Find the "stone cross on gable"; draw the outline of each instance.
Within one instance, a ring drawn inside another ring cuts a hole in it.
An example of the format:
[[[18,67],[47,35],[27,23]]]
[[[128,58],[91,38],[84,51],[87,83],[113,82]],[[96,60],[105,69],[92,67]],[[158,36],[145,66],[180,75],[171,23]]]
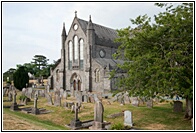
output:
[[[77,11],[75,11],[75,17],[77,17]]]

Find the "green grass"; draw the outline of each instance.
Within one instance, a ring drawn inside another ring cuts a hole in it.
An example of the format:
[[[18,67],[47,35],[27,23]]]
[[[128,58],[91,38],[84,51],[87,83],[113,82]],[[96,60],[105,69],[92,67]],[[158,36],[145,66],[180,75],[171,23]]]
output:
[[[56,124],[48,120],[43,120],[39,119],[38,120],[36,116],[30,114],[26,114],[18,111],[11,111],[10,109],[6,108],[5,109],[4,107],[3,112],[13,116],[21,119],[36,125],[39,126],[40,126],[48,130],[67,130],[67,128],[63,126]]]

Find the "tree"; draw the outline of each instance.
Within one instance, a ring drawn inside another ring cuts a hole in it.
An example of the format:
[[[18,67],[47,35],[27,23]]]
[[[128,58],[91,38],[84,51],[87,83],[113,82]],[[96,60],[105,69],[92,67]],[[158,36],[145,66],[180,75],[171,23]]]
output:
[[[171,4],[156,3],[155,5],[161,8],[165,7],[166,11],[154,16],[154,22],[155,23],[151,24],[151,18],[146,15],[142,16],[138,16],[135,20],[131,19],[132,23],[137,25],[139,27],[132,29],[129,27],[124,29],[118,30],[119,38],[115,41],[121,43],[116,54],[115,53],[114,57],[123,58],[125,61],[123,65],[118,64],[118,67],[123,70],[127,71],[127,77],[120,80],[120,86],[124,85],[129,91],[131,95],[151,97],[169,95],[172,97],[177,94],[181,96],[186,99],[186,110],[185,115],[188,119],[193,117],[193,101],[192,103],[193,95],[193,3],[184,3],[175,7]],[[115,75],[115,71],[111,72],[111,76]]]
[[[34,66],[38,69],[38,73],[37,71],[36,76],[41,76],[42,72],[41,71],[46,68],[47,64],[47,61],[50,60],[45,57],[46,56],[40,55],[35,55],[33,59],[35,61],[31,62],[33,65],[36,65]]]
[[[18,68],[15,72],[13,76],[14,81],[14,85],[17,89],[22,90],[22,88],[26,87],[26,83],[27,85],[29,83],[29,79],[28,72],[26,71],[24,66],[22,66]]]
[[[12,68],[9,69],[9,70],[3,73],[3,81],[7,81],[7,77],[9,77],[9,81],[12,81],[13,79],[13,73],[14,73],[16,69]]]

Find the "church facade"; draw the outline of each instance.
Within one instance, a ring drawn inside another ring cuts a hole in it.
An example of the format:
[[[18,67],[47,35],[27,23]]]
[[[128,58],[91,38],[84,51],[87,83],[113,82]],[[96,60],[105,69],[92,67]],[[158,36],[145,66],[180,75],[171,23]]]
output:
[[[93,23],[90,16],[88,21],[83,20],[77,17],[76,13],[74,18],[69,31],[67,35],[64,24],[61,36],[62,39],[61,58],[56,62],[55,67],[51,68],[50,75],[48,79],[48,83],[52,89],[56,88],[62,88],[71,92],[77,91],[98,92],[106,92],[111,91],[117,89],[117,86],[115,85],[118,75],[121,77],[122,73],[119,73],[114,79],[109,79],[110,71],[116,68],[117,63],[123,63],[119,60],[114,60],[112,56],[116,51],[119,45],[119,44],[114,42],[114,39],[117,38],[117,34],[116,30],[103,26]]]

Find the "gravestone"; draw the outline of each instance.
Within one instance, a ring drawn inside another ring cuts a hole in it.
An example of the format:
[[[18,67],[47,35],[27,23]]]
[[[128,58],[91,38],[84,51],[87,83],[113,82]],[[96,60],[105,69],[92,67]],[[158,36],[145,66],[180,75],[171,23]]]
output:
[[[139,99],[136,97],[132,97],[131,100],[132,105],[138,107],[139,105]]]
[[[46,89],[47,93],[51,92],[50,91],[50,86],[48,85],[47,84]]]
[[[129,94],[125,93],[124,96],[124,100],[125,104],[130,104],[130,99]]]
[[[22,91],[22,95],[25,95],[26,93],[26,88],[23,88]]]
[[[90,128],[89,126],[89,129],[94,130],[101,130],[105,129],[105,126],[103,122],[103,115],[104,109],[103,105],[100,101],[96,101],[94,108],[94,119],[93,124]]]
[[[26,94],[25,95],[29,98],[31,99],[32,97],[32,93],[33,91],[31,87],[29,87],[28,89],[27,87]]]
[[[52,96],[50,94],[46,93],[45,96],[47,99],[49,105],[53,105]]]
[[[11,101],[13,100],[12,91],[9,91],[8,94],[8,100]]]
[[[10,110],[14,110],[12,111],[16,110],[19,110],[18,106],[16,102],[16,94],[17,96],[16,90],[11,91],[13,92],[13,102],[10,108]]]
[[[82,102],[83,102],[87,103],[88,101],[88,95],[84,94],[82,97]]]
[[[77,102],[81,103],[82,101],[82,92],[81,91],[77,91],[76,96],[75,94],[77,101]]]
[[[3,91],[3,96],[5,96],[7,89],[8,88],[4,88]]]
[[[174,101],[174,105],[173,110],[175,112],[182,112],[183,108],[183,103],[180,101]]]
[[[55,94],[54,103],[55,106],[61,106],[61,95]]]
[[[64,89],[61,88],[60,90],[60,94],[62,97],[64,93]]]
[[[71,121],[70,126],[74,129],[78,127],[81,127],[82,126],[82,122],[79,120],[78,115],[78,103],[75,103],[74,107],[75,105],[74,110],[75,108],[75,118]]]
[[[31,113],[36,115],[39,114],[40,114],[38,107],[37,109],[37,104],[38,96],[39,95],[35,94],[34,101],[34,107],[32,108],[32,112]]]
[[[153,106],[153,100],[151,99],[149,100],[147,100],[146,105],[148,108],[152,108]]]
[[[68,95],[66,91],[64,91],[63,96],[64,99],[67,99]]]
[[[132,127],[133,126],[133,122],[132,113],[131,111],[124,111],[124,124],[125,126],[129,126]]]

